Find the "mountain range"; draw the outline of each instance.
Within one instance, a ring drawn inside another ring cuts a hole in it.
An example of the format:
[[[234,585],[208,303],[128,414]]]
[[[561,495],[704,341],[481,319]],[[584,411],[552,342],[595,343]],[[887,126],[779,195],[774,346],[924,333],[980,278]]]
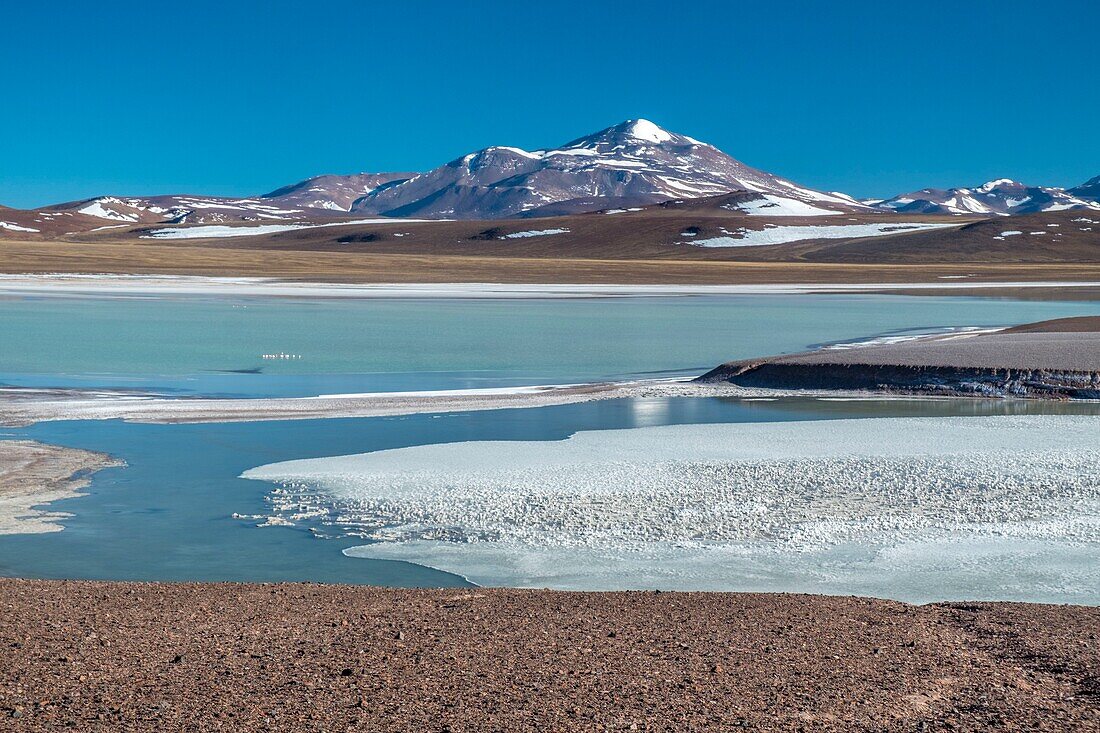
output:
[[[662,202],[730,195],[721,205],[758,216],[814,216],[880,212],[989,216],[1078,209],[1100,210],[1100,175],[1071,189],[1028,185],[1002,178],[978,186],[943,189],[928,188],[882,200],[858,200],[844,193],[818,191],[744,164],[705,142],[666,130],[647,120],[636,118],[553,148],[529,151],[514,147],[495,146],[475,151],[424,173],[371,173],[318,176],[251,198],[168,195],[127,197],[106,196],[36,209],[31,224],[22,216],[19,223],[28,229],[69,216],[86,226],[97,221],[111,227],[145,223],[204,224],[249,221],[292,221],[354,215],[432,219],[504,219],[568,215],[600,210],[629,209]]]
[[[997,179],[973,188],[933,189],[929,188],[873,203],[877,208],[893,210],[900,213],[998,215],[1024,214],[1075,209],[1100,209],[1100,176],[1075,188],[1067,189],[1027,185],[1010,179]]]

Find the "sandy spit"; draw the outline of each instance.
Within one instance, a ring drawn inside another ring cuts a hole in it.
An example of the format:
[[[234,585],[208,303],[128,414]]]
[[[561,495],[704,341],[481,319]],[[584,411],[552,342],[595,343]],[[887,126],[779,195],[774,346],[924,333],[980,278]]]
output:
[[[88,484],[92,473],[106,467],[122,465],[119,461],[105,454],[21,440],[0,440],[0,535],[53,532],[62,530],[61,520],[71,515],[37,507],[58,500],[80,496],[80,490]]]
[[[43,421],[121,419],[133,422],[170,423],[228,422],[353,417],[367,417],[539,407],[606,399],[660,397],[744,396],[755,392],[723,384],[699,384],[688,381],[653,380],[635,382],[570,385],[521,391],[506,388],[494,393],[484,390],[473,390],[468,393],[377,393],[295,398],[215,399],[173,399],[122,396],[100,397],[83,396],[81,392],[63,391],[56,392],[5,390],[0,403],[0,425],[21,426]]]

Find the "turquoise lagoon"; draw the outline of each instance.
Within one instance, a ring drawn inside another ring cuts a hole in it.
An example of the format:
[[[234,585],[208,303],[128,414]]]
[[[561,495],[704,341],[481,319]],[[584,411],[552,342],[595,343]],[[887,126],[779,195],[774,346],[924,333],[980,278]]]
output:
[[[182,297],[162,298],[9,297],[0,301],[0,383],[6,386],[137,390],[178,395],[272,396],[559,383],[695,374],[732,358],[805,349],[818,344],[961,326],[992,326],[1100,312],[1100,303],[979,298],[860,295],[755,295],[558,300],[352,300]],[[693,423],[748,423],[883,417],[1015,414],[1099,414],[1100,406],[1008,402],[903,400],[842,402],[797,398],[768,402],[684,398],[610,401],[543,408],[381,418],[187,425],[144,425],[110,421],[55,422],[2,430],[0,438],[25,438],[112,453],[128,464],[96,474],[87,496],[56,503],[53,508],[72,513],[59,534],[0,536],[0,574],[12,576],[162,580],[322,581],[412,586],[464,585],[464,578],[406,562],[346,557],[342,551],[365,543],[334,516],[315,517],[289,526],[256,526],[271,513],[270,485],[238,478],[242,472],[263,464],[423,445],[488,440],[559,441],[576,432]],[[298,360],[266,360],[269,353],[297,354]]]

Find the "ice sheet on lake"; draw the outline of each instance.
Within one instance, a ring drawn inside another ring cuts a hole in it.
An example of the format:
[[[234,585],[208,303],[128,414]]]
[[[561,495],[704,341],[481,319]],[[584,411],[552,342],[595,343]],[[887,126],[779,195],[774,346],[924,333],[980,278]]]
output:
[[[278,483],[271,497],[275,517],[327,525],[326,532],[366,537],[373,542],[346,551],[350,556],[411,561],[463,575],[480,584],[588,589],[638,588],[799,591],[864,594],[919,601],[943,598],[995,598],[1100,603],[1100,449],[1094,417],[1027,416],[968,418],[898,418],[804,422],[675,426],[579,433],[564,441],[455,443],[273,464],[250,470],[244,476]]]

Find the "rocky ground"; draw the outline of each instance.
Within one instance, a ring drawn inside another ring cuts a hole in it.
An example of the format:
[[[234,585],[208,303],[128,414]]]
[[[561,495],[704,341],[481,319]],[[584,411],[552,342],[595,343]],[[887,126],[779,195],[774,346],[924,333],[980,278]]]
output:
[[[1025,730],[1100,731],[1100,608],[1005,604],[947,604],[918,607],[870,599],[758,594],[594,593],[500,590],[405,590],[309,585],[177,585],[11,580],[0,580],[0,729],[15,731],[219,730],[342,731],[629,730]]]

